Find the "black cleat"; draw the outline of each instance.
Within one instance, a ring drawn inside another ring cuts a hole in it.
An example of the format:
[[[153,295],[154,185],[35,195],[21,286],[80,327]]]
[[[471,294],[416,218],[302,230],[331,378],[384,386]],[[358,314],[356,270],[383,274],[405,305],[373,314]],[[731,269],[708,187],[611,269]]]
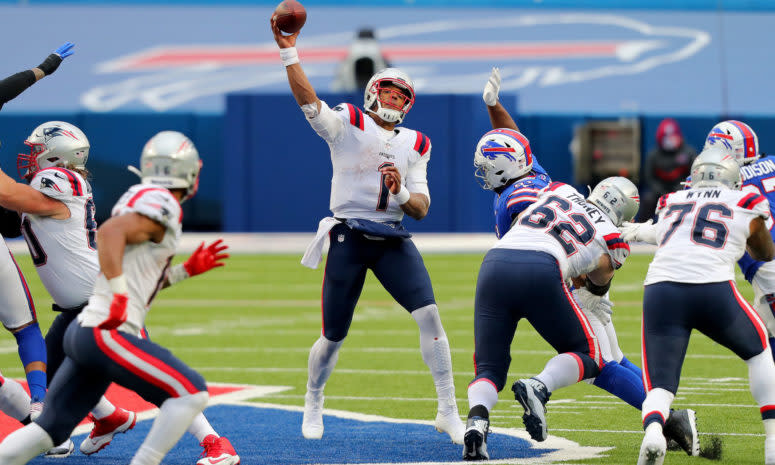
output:
[[[668,450],[673,442],[690,456],[699,456],[700,452],[699,438],[696,425],[696,414],[694,410],[688,409],[672,410],[664,426],[663,433],[668,442]]]
[[[466,430],[464,436],[463,460],[470,461],[489,460],[489,455],[487,451],[487,437],[489,430],[489,419],[479,416],[469,416],[466,423]]]
[[[534,378],[517,380],[512,386],[512,390],[515,395],[515,399],[520,402],[525,412],[522,418],[525,426],[532,439],[540,442],[546,440],[548,435],[546,419],[546,407],[550,394],[542,382]]]

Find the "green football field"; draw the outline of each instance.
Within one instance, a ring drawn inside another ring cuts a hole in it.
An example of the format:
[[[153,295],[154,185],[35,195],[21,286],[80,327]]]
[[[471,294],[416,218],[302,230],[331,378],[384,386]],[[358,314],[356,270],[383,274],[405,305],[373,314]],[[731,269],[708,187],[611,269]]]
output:
[[[260,399],[264,402],[303,405],[308,350],[319,334],[322,269],[313,271],[299,265],[300,255],[243,255],[230,258],[227,266],[164,290],[157,299],[147,322],[151,337],[174,352],[212,382],[291,386],[292,390]],[[326,407],[398,418],[433,420],[437,403],[431,377],[421,359],[417,327],[412,318],[399,307],[370,274],[335,371],[326,388]],[[759,464],[763,462],[763,426],[748,387],[746,365],[724,348],[695,333],[689,348],[675,407],[694,407],[705,443],[713,433],[723,440],[723,462],[688,457],[682,452],[668,452],[667,464],[710,463]],[[596,387],[581,383],[554,393],[548,407],[549,432],[585,445],[612,447],[605,458],[580,463],[635,464],[641,439],[640,413]],[[451,348],[460,414],[467,414],[466,387],[472,376],[474,286],[482,255],[425,255]],[[611,295],[615,303],[614,318],[621,346],[628,358],[640,366],[640,316],[643,278],[651,256],[634,255],[615,277]],[[515,337],[508,386],[516,378],[537,374],[554,351],[524,322]],[[44,334],[52,319],[51,302],[26,256],[18,258],[32,290]],[[522,428],[521,409],[506,388],[491,415],[492,426]],[[23,378],[12,335],[0,339],[0,367],[6,376]],[[749,284],[740,281],[740,288],[749,299],[752,295]]]

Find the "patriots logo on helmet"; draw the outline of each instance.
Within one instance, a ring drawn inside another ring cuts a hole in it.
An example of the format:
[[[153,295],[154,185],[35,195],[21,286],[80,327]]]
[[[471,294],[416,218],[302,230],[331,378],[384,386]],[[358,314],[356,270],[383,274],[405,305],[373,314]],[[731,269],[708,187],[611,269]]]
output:
[[[78,138],[71,132],[64,129],[60,127],[56,127],[44,128],[43,133],[45,142],[47,142],[54,138],[59,136],[63,136],[70,137],[77,140]]]

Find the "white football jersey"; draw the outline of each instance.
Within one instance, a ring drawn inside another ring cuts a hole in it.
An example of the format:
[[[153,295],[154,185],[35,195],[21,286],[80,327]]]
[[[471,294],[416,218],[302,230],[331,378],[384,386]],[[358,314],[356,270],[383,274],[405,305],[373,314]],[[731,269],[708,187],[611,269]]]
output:
[[[170,263],[178,245],[181,234],[182,208],[176,198],[165,188],[148,184],[141,184],[133,186],[121,197],[112,210],[112,217],[134,212],[141,214],[165,226],[166,230],[163,240],[159,243],[148,241],[137,244],[127,244],[124,254],[122,268],[128,284],[129,296],[127,311],[128,319],[117,329],[132,334],[138,334],[144,326],[144,322],[152,301],[164,283]],[[84,310],[79,317],[82,327],[96,327],[108,317],[113,295],[106,278],[101,272],[97,278],[93,294]]]
[[[615,269],[621,267],[629,255],[629,246],[621,239],[619,231],[609,218],[571,186],[558,182],[554,182],[541,190],[535,203],[522,212],[510,229],[493,247],[547,252],[556,258],[564,279],[575,277],[589,272],[597,268],[601,256],[607,255]]]
[[[321,100],[321,112],[309,121],[318,134],[326,140],[330,148],[333,168],[330,208],[335,217],[346,218],[360,218],[376,221],[400,221],[404,214],[397,202],[392,199],[379,170],[386,166],[396,166],[401,176],[401,181],[411,193],[423,193],[430,199],[427,183],[427,165],[430,157],[431,147],[430,139],[421,133],[410,129],[400,128],[388,131],[378,126],[374,120],[354,105],[343,103],[331,109]]]
[[[81,175],[74,171],[58,167],[39,170],[30,182],[30,186],[47,196],[62,202],[69,208],[70,216],[66,219],[55,219],[51,217],[26,213],[22,215],[22,232],[27,243],[33,261],[43,284],[57,305],[63,308],[71,308],[84,304],[91,294],[99,268],[96,247],[96,232],[97,226],[94,216],[94,204],[90,185]]]
[[[658,249],[647,273],[645,284],[667,281],[687,283],[708,283],[734,280],[734,264],[743,255],[750,232],[750,223],[755,217],[769,218],[769,203],[762,195],[717,187],[709,188],[696,188],[667,194],[660,198],[656,210],[659,218],[656,224]]]

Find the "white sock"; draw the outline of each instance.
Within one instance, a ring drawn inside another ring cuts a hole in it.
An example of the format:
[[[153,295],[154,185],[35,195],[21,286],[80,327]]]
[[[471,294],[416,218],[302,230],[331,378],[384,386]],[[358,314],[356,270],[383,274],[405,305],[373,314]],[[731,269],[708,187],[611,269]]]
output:
[[[22,428],[17,430],[8,435],[0,444],[0,463],[4,465],[24,465],[40,454],[54,447],[53,441],[43,428],[34,422]]]
[[[659,412],[661,415],[663,420],[666,421],[669,416],[670,411],[670,407],[675,397],[673,393],[661,388],[654,388],[648,392],[646,397],[642,405],[642,420],[645,420],[647,416],[655,412]]]
[[[491,381],[482,378],[475,381],[468,386],[468,391],[469,409],[470,409],[477,405],[481,405],[487,408],[490,412],[496,404],[498,399],[498,393],[494,385]]]
[[[423,360],[430,370],[436,387],[439,410],[443,412],[456,407],[454,382],[452,371],[450,348],[446,334],[442,326],[437,306],[432,304],[413,311],[411,314],[416,321],[420,331],[420,347]]]
[[[748,365],[750,390],[759,407],[762,408],[766,406],[775,407],[775,364],[772,357],[771,351],[769,346],[761,353],[747,360],[746,363]]]
[[[775,437],[775,419],[766,419],[768,420],[763,420],[765,432],[766,437]]]
[[[316,395],[320,395],[336,364],[338,359],[338,352],[344,340],[336,342],[327,339],[321,335],[319,339],[314,343],[310,351],[308,362],[308,375],[307,390]]]
[[[219,436],[206,418],[203,413],[199,413],[194,419],[189,428],[188,427],[188,432],[192,434],[196,438],[199,443],[202,443],[205,437],[212,435]]]
[[[192,422],[195,416],[201,412],[207,404],[209,397],[208,392],[198,392],[200,393],[165,400],[161,405],[159,413],[142,445],[133,458],[129,465],[159,465],[162,459],[177,442]]]
[[[113,414],[117,409],[114,405],[103,396],[102,396],[95,407],[91,411],[92,415],[97,419],[100,420],[109,416]]]
[[[19,383],[9,378],[5,378],[0,389],[0,410],[7,415],[20,421],[26,418],[29,414],[30,404],[31,400],[30,397]]]
[[[534,377],[544,383],[550,393],[557,389],[575,384],[578,382],[581,374],[577,358],[567,353],[563,353],[555,356],[547,362],[543,371],[538,375]]]

